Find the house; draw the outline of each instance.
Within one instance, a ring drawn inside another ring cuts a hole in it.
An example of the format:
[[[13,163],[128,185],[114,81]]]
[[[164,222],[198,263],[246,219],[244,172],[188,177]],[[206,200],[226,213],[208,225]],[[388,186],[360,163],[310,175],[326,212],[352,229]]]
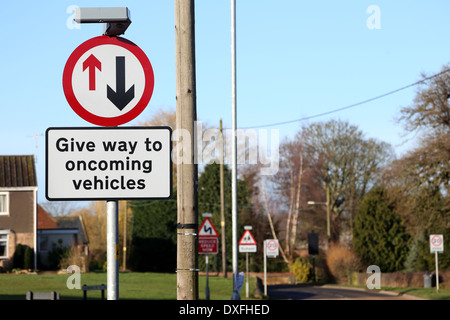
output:
[[[35,270],[37,265],[37,256],[36,252],[37,244],[37,235],[35,231],[37,228],[37,182],[34,155],[12,155],[10,156],[0,156],[0,267],[7,269],[11,268],[13,255],[17,244],[25,245],[33,249],[34,253],[34,264]]]
[[[56,229],[58,228],[56,219],[49,214],[49,213],[38,204],[37,207],[38,221],[37,228],[38,230],[47,229]]]
[[[88,255],[88,240],[83,221],[81,216],[66,216],[54,218],[39,205],[38,206],[38,228],[37,232],[38,236],[38,251],[40,264],[42,268],[53,268],[52,261],[49,261],[49,253],[55,248],[76,248],[80,259],[76,262],[83,271],[87,271],[86,258]]]
[[[81,263],[85,263],[88,252],[88,241],[83,222],[81,217],[63,217],[56,219],[46,212],[37,202],[37,182],[34,155],[15,155],[11,156],[0,156],[0,269],[12,269],[15,249],[18,244],[24,245],[33,249],[34,255],[33,267],[38,270],[38,254],[40,262],[45,266],[48,262],[48,254],[54,245],[64,247],[76,247],[83,258]]]

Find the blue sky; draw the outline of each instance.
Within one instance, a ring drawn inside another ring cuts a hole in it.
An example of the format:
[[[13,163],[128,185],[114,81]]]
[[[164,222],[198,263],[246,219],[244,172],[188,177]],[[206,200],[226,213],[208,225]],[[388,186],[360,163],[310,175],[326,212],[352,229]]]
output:
[[[237,103],[238,127],[252,127],[309,117],[369,99],[418,81],[422,71],[431,74],[438,73],[443,65],[449,62],[450,1],[444,0],[417,1],[413,0],[384,1],[380,0],[310,1],[286,0],[237,0]],[[0,155],[34,154],[37,141],[39,200],[44,202],[45,174],[45,130],[50,127],[93,126],[75,114],[67,102],[62,87],[62,74],[66,61],[75,48],[83,42],[102,34],[101,24],[80,25],[70,22],[72,5],[83,7],[126,6],[130,9],[132,22],[124,36],[142,48],[151,61],[155,76],[155,89],[150,103],[141,115],[126,125],[135,125],[148,119],[160,108],[175,109],[175,41],[173,0],[88,1],[48,0],[44,3],[33,1],[7,1],[0,13],[3,28],[0,55],[0,105],[2,112],[0,131]],[[199,119],[215,126],[222,117],[225,127],[231,127],[231,91],[230,0],[196,0],[196,53],[197,111]],[[311,122],[339,118],[358,126],[366,135],[392,144],[399,155],[413,145],[413,139],[404,145],[403,128],[395,121],[401,107],[411,104],[416,88],[410,88],[384,98],[339,112],[309,120]],[[305,122],[294,122],[286,125],[266,127],[266,129],[279,129],[281,138],[292,137]],[[373,4],[379,9],[379,29],[369,29],[366,23],[373,13],[366,10]]]

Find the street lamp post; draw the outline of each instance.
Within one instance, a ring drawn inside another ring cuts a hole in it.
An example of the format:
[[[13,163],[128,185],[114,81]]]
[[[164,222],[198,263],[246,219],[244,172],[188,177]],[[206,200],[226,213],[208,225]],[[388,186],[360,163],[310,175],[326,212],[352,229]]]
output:
[[[331,236],[330,219],[330,207],[329,202],[330,198],[329,193],[329,188],[327,188],[327,198],[326,202],[322,202],[310,201],[307,202],[308,205],[326,205],[327,211],[327,238],[329,244]]]

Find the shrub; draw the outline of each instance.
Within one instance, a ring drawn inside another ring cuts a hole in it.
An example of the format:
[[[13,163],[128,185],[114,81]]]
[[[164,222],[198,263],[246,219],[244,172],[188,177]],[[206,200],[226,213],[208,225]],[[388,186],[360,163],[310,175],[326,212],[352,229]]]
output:
[[[106,252],[100,249],[96,249],[90,252],[89,261],[89,270],[92,271],[102,271],[104,265],[106,261]]]
[[[59,268],[63,269],[67,269],[70,265],[75,265],[79,267],[82,273],[83,272],[88,272],[89,270],[88,262],[88,258],[83,252],[81,247],[76,246],[72,246],[72,247],[68,249],[68,251],[67,255],[63,255],[59,263]]]
[[[17,269],[33,269],[34,267],[34,254],[33,249],[26,245],[18,244],[17,244],[14,252],[12,268]]]
[[[364,265],[375,265],[379,266],[382,272],[390,272],[402,270],[408,253],[410,237],[400,217],[394,212],[394,208],[386,198],[384,189],[380,187],[375,187],[366,195],[362,201],[354,221],[353,232],[353,247]]]
[[[54,270],[59,268],[61,267],[60,265],[61,261],[65,261],[67,258],[69,254],[71,248],[53,244],[52,249],[49,251],[48,256],[48,267],[50,270]]]
[[[21,244],[17,244],[14,252],[13,259],[13,268],[16,269],[23,269],[24,265],[24,246]]]
[[[344,283],[348,284],[351,283],[353,273],[359,271],[360,267],[360,262],[355,253],[350,249],[342,244],[336,243],[337,244],[332,244],[326,252],[326,263],[331,275],[337,283]]]
[[[301,283],[305,283],[310,281],[311,279],[311,267],[310,262],[305,259],[297,258],[294,263],[292,263],[290,267],[291,271],[295,276],[296,280],[296,282]]]
[[[33,269],[34,267],[34,253],[32,249],[28,246],[25,247],[24,256],[24,269]]]

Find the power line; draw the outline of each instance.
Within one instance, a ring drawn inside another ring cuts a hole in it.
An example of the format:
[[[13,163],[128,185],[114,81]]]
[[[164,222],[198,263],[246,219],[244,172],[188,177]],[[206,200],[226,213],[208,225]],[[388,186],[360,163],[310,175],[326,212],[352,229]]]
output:
[[[350,105],[335,109],[325,112],[314,115],[292,120],[285,121],[281,122],[262,125],[253,126],[249,127],[241,127],[241,129],[261,128],[265,127],[278,126],[292,123],[297,122],[304,121],[323,116],[327,115],[341,111],[359,106],[382,98],[393,94],[406,89],[417,85],[450,71],[450,68],[441,72],[431,76],[425,78],[416,82],[397,89],[377,96],[372,98],[361,101]]]

